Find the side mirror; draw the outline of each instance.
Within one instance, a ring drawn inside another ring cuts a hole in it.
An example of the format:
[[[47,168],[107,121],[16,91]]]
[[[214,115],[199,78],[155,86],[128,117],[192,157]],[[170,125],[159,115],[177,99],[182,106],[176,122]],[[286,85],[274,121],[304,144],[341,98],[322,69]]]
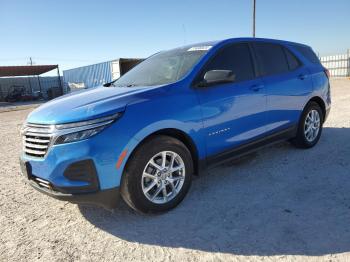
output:
[[[224,83],[234,82],[235,78],[235,76],[231,70],[210,70],[205,73],[204,78],[200,86],[206,86],[215,84]]]

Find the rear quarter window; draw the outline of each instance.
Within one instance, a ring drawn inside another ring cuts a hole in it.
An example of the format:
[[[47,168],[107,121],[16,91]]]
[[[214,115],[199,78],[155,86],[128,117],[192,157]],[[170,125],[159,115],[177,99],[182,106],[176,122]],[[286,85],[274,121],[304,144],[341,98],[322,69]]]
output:
[[[295,46],[296,49],[308,60],[312,63],[316,64],[320,64],[320,61],[317,56],[310,47],[304,46]]]

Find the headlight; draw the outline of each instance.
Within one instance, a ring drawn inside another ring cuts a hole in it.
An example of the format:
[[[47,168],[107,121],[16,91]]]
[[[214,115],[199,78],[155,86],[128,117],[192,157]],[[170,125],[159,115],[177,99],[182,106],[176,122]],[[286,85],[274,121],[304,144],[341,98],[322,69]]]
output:
[[[104,126],[96,128],[82,131],[81,131],[64,135],[61,136],[56,139],[55,144],[60,144],[73,142],[81,140],[86,139],[95,135],[101,131],[106,127]]]
[[[74,142],[86,139],[91,137],[97,134],[112,123],[122,115],[120,113],[109,116],[96,119],[85,121],[56,125],[55,128],[60,134],[55,141],[54,145],[60,144]]]

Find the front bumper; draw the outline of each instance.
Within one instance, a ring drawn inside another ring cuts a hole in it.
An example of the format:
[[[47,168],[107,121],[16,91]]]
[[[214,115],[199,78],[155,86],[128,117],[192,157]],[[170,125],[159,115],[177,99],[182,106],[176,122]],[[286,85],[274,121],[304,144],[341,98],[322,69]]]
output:
[[[29,161],[24,161],[20,158],[21,173],[25,182],[40,192],[57,199],[79,204],[91,204],[101,206],[108,209],[115,208],[120,197],[119,191],[119,187],[117,187],[101,190],[99,184],[98,178],[92,161],[84,161],[76,162],[69,166],[64,173],[64,176],[70,177],[73,181],[78,178],[81,179],[85,179],[89,182],[88,186],[82,186],[60,187],[47,180],[37,176],[32,171],[32,166]]]
[[[65,171],[74,163],[89,160],[93,161],[100,190],[104,190],[112,188],[119,187],[124,166],[116,167],[117,162],[120,155],[130,140],[123,136],[116,136],[119,132],[116,125],[112,125],[104,130],[100,133],[88,139],[75,142],[56,145],[51,145],[44,157],[37,157],[31,156],[23,152],[20,157],[21,161],[25,162],[30,164],[32,174],[37,177],[49,181],[59,188],[85,188],[84,192],[93,190],[87,188],[91,182],[84,179],[73,179],[69,176],[65,176]]]
[[[117,204],[120,197],[119,187],[110,189],[102,190],[91,193],[72,194],[64,193],[48,189],[41,187],[35,182],[30,179],[26,181],[34,188],[40,192],[45,194],[56,199],[78,204],[91,204],[101,206],[108,209],[113,209]]]

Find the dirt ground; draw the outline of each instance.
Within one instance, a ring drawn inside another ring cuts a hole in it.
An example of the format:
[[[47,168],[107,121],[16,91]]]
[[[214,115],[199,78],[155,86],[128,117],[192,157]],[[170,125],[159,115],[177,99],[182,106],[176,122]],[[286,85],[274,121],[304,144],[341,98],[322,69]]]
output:
[[[119,207],[111,212],[100,208],[76,205],[52,199],[32,189],[20,179],[18,158],[21,150],[20,126],[30,110],[24,110],[0,113],[0,261],[163,261],[237,261],[274,260],[303,261],[307,258],[316,261],[350,261],[350,80],[332,80],[333,107],[318,145],[310,150],[299,150],[285,142],[259,151],[249,156],[211,171],[195,180],[187,197],[177,208],[163,215],[145,216],[134,213],[122,201]]]

